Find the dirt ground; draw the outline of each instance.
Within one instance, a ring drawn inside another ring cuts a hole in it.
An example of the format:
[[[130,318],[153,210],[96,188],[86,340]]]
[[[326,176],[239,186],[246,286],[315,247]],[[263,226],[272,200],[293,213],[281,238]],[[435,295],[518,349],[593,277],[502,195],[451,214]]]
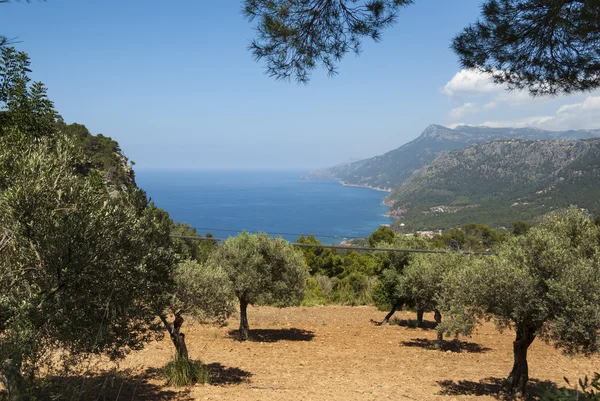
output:
[[[173,348],[168,338],[149,345],[144,350],[130,354],[118,367],[126,381],[96,378],[107,388],[106,395],[98,399],[115,400],[395,400],[493,400],[500,387],[500,380],[506,376],[512,367],[512,332],[498,333],[492,324],[485,324],[471,338],[462,338],[460,343],[448,343],[442,351],[433,348],[435,333],[430,322],[425,329],[413,328],[414,313],[397,311],[396,316],[400,323],[387,326],[375,326],[371,320],[381,320],[386,314],[372,307],[327,306],[279,309],[267,307],[249,308],[249,322],[254,337],[252,341],[240,342],[234,338],[238,320],[231,319],[228,327],[201,326],[187,322],[184,327],[191,357],[207,364],[212,374],[212,383],[181,389],[167,387],[164,380],[157,372],[172,356]],[[566,357],[549,345],[536,339],[529,352],[531,387],[532,393],[552,385],[564,386],[564,375],[575,383],[577,378],[600,370],[600,358]],[[426,314],[427,321],[434,317]]]

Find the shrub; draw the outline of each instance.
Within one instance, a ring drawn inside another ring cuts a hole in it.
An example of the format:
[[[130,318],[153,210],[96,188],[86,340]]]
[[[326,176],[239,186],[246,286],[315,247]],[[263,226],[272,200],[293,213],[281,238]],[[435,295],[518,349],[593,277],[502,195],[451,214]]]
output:
[[[180,387],[182,386],[186,386],[197,383],[203,384],[209,382],[209,373],[205,366],[199,361],[194,361],[182,356],[176,354],[170,362],[165,366],[164,373],[167,379],[169,385]]]
[[[338,280],[335,278],[331,278],[321,275],[317,275],[309,278],[302,305],[303,306],[325,305],[331,302],[331,298],[335,284]]]
[[[363,305],[372,303],[372,291],[376,278],[371,277],[359,272],[354,272],[339,281],[335,284],[332,300],[337,303],[344,305]]]

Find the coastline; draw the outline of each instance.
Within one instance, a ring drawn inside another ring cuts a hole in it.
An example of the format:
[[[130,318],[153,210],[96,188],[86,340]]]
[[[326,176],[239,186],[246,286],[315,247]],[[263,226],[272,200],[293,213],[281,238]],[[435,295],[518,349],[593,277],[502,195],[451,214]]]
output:
[[[365,188],[374,190],[382,192],[391,193],[392,189],[376,187],[368,186],[370,185],[350,184],[346,183],[342,180],[338,180],[342,186],[355,187]],[[389,202],[386,197],[380,204],[388,207],[388,211],[382,215],[395,221],[398,221],[398,215],[393,211],[391,209],[393,203]],[[399,213],[402,214],[403,212]]]
[[[349,184],[341,180],[338,180],[342,186],[355,187],[366,188],[378,191],[390,193],[392,192],[392,190],[387,188],[373,187],[368,185],[356,184]]]

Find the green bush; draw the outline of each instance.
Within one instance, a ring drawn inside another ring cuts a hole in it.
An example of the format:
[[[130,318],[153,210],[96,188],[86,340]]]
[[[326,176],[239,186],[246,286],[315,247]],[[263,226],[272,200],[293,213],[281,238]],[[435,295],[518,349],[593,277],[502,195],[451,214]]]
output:
[[[400,298],[398,291],[401,274],[395,269],[385,269],[381,274],[378,280],[373,287],[372,298],[374,305],[379,309],[383,311],[389,311],[394,306],[392,303],[396,304]]]
[[[307,288],[304,295],[304,299],[302,301],[302,306],[306,306],[325,305],[330,303],[334,287],[338,279],[321,275],[317,275],[309,278]]]
[[[209,379],[209,373],[205,366],[199,361],[194,361],[176,354],[171,361],[164,367],[164,373],[167,379],[169,385],[180,387],[182,386],[186,386],[197,383],[202,383],[200,384],[208,383]]]
[[[359,272],[353,272],[336,283],[334,287],[334,292],[332,295],[332,301],[344,305],[364,305],[372,303],[372,293],[376,278],[368,276]]]

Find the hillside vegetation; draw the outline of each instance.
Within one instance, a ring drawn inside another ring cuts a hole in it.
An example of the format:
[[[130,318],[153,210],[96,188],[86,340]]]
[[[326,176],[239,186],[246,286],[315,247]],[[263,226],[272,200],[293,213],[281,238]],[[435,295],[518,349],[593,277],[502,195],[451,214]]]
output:
[[[388,199],[393,205],[390,211],[409,229],[437,228],[442,229],[452,227],[473,221],[494,226],[509,226],[513,220],[531,220],[552,210],[575,204],[594,213],[600,212],[600,188],[597,184],[600,178],[600,139],[574,141],[559,140],[541,141],[526,141],[522,140],[498,141],[472,145],[468,148],[445,153],[417,172],[401,186],[393,191]]]
[[[94,135],[88,130],[86,126],[78,123],[67,124],[62,120],[57,120],[57,126],[58,130],[72,138],[77,148],[82,150],[87,159],[85,164],[82,168],[84,172],[88,172],[92,169],[104,171],[110,181],[117,182],[127,185],[134,184],[134,173],[132,167],[123,153],[117,141],[101,134]]]

